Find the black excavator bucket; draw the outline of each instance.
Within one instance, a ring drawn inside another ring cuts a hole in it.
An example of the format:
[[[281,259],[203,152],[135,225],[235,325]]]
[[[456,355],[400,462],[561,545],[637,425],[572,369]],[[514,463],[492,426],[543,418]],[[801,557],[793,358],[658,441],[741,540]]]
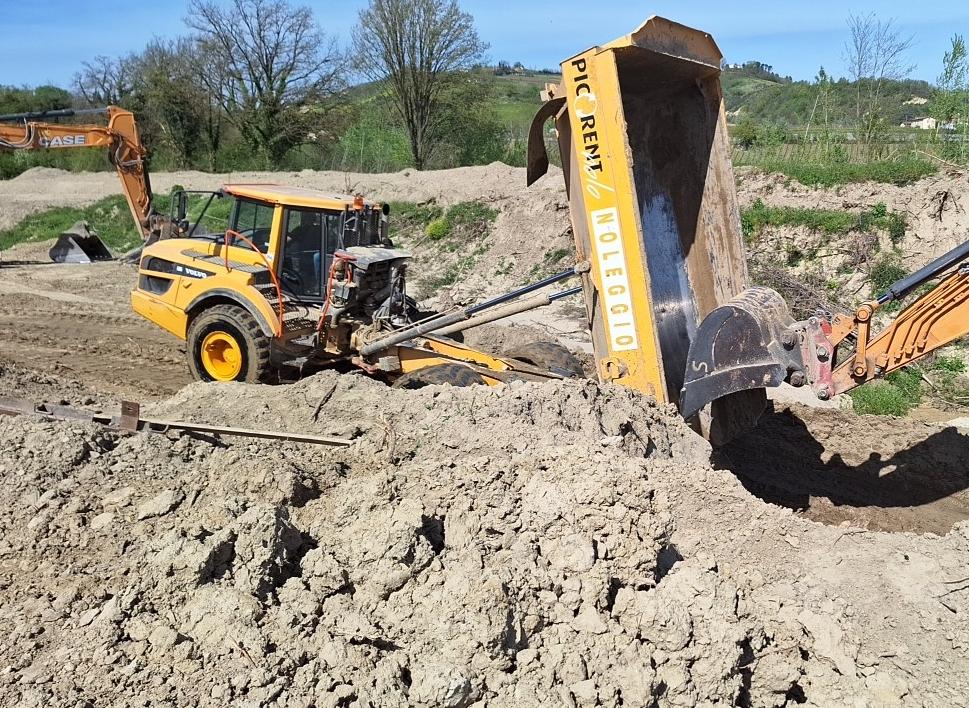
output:
[[[68,263],[87,264],[97,261],[113,260],[113,256],[96,232],[92,231],[87,223],[82,221],[76,223],[68,230],[60,234],[56,242],[49,251],[49,256],[54,263]]]
[[[785,344],[785,337],[790,338],[793,321],[785,301],[775,291],[764,287],[752,287],[709,313],[700,324],[689,350],[683,388],[680,397],[681,414],[687,419],[692,418],[708,404],[742,392],[759,391],[762,401],[766,404],[765,388],[779,386],[791,370],[803,368],[796,359],[800,350],[789,341]],[[748,403],[752,394],[745,394]]]

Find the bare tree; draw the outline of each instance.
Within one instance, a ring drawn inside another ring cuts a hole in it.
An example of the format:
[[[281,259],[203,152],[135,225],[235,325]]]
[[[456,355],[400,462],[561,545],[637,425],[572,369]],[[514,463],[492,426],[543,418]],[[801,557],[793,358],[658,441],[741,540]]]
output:
[[[478,37],[472,16],[462,11],[455,0],[371,0],[369,5],[360,12],[358,23],[352,34],[358,70],[372,80],[389,82],[396,107],[407,129],[415,166],[420,170],[424,167],[440,137],[440,100],[446,88],[448,74],[472,68],[481,59],[488,46]]]
[[[134,58],[130,56],[114,59],[99,54],[93,60],[83,62],[81,71],[75,74],[73,82],[76,89],[83,99],[92,106],[101,107],[123,103],[131,95],[133,88],[131,65]]]
[[[193,0],[186,22],[196,32],[210,70],[201,71],[201,78],[220,102],[228,119],[235,124],[246,141],[262,153],[270,164],[277,164],[291,148],[306,141],[313,128],[322,121],[322,101],[344,87],[344,61],[335,41],[322,32],[308,7],[293,6],[282,0],[232,0],[226,5],[210,0]]]
[[[855,119],[862,140],[867,144],[871,144],[879,132],[883,123],[882,89],[886,80],[900,80],[907,77],[916,67],[908,62],[906,56],[914,43],[914,35],[904,35],[893,19],[881,20],[872,13],[865,15],[850,15],[847,20],[850,36],[844,47],[844,57],[850,78],[855,82]]]

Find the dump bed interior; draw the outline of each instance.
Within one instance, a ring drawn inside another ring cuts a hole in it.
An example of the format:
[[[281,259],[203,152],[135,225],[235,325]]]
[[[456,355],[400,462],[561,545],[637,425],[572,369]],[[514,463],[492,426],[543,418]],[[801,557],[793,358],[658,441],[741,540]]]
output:
[[[632,33],[601,47],[595,47],[562,63],[563,82],[548,89],[545,118],[554,114],[578,254],[594,263],[584,288],[600,376],[654,394],[660,401],[678,403],[691,341],[702,317],[747,287],[747,270],[720,81],[721,53],[709,34],[654,16]],[[740,420],[759,414],[764,399],[762,392],[729,403],[729,417]],[[616,234],[623,245],[619,254],[603,242],[602,215],[614,211],[618,216]],[[530,142],[529,179],[534,181],[542,167],[540,132],[533,129]],[[622,348],[616,333],[621,327],[636,329],[636,351]],[[629,304],[633,320],[616,318]],[[624,301],[614,297],[624,286],[630,291]],[[616,277],[619,268],[627,281]]]

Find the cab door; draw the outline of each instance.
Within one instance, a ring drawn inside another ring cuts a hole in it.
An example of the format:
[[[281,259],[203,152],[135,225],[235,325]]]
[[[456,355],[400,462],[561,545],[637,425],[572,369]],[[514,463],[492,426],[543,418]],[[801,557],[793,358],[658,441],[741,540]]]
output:
[[[289,296],[301,301],[312,302],[322,302],[326,295],[326,282],[333,256],[339,245],[339,237],[343,214],[339,212],[308,208],[285,207],[283,217],[283,235],[280,258],[277,272],[282,288]]]

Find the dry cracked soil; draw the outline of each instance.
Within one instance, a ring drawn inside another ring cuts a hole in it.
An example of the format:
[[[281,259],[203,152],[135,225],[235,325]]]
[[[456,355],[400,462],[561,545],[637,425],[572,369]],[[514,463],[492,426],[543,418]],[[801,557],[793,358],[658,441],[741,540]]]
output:
[[[0,394],[112,410],[121,397],[141,399],[153,417],[344,436],[353,442],[345,448],[179,434],[131,435],[86,425],[0,417],[0,704],[24,706],[786,706],[969,706],[969,446],[956,428],[777,403],[755,430],[715,453],[667,407],[625,389],[584,380],[488,387],[396,390],[362,376],[325,372],[282,387],[189,383],[178,342],[136,319],[126,308],[131,267],[111,263],[88,267],[16,265],[0,267]],[[494,166],[443,173],[361,176],[373,191],[397,198],[459,200],[483,193],[501,211],[488,253],[453,298],[471,298],[496,288],[494,265],[517,259],[504,278],[520,281],[543,259],[533,242],[569,238],[560,185],[545,178],[532,202],[523,198],[521,171]],[[116,190],[110,179],[45,173],[0,184],[3,215],[45,204],[87,203]],[[569,309],[478,336],[482,347],[550,335],[581,348],[582,336]],[[342,188],[344,175],[274,175],[275,180]],[[754,181],[750,194],[792,196],[789,186]],[[30,203],[24,183],[43,178],[50,187]],[[161,176],[191,187],[203,175]]]

